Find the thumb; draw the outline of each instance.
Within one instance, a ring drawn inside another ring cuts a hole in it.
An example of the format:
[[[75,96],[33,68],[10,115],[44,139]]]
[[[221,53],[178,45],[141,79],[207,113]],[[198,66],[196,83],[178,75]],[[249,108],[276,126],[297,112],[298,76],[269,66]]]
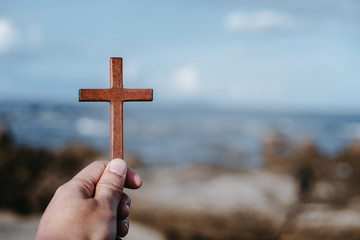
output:
[[[127,167],[125,162],[121,159],[117,158],[110,161],[110,162],[105,169],[96,187],[95,194],[94,198],[96,198],[102,201],[107,201],[112,209],[112,210],[116,211],[119,203],[121,199],[122,194],[126,178]]]

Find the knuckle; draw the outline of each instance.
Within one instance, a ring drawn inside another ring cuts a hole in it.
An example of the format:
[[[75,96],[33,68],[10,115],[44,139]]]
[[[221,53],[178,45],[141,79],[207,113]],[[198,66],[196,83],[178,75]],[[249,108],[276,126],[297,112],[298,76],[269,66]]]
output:
[[[73,182],[79,184],[77,185],[81,186],[81,190],[82,188],[87,194],[92,195],[94,188],[94,183],[90,180],[86,178],[82,178],[74,177],[72,180]]]
[[[67,184],[66,186],[67,183],[61,185],[57,188],[57,189],[55,193],[57,195],[61,194],[66,191],[67,187]]]
[[[125,193],[122,194],[122,199],[129,208],[131,204],[131,198]]]
[[[104,182],[100,182],[99,181],[98,186],[105,188],[106,188],[115,192],[121,197],[122,192],[123,188],[121,184],[116,182],[108,181],[102,181]]]
[[[129,197],[130,198],[126,193],[122,193],[122,198],[124,201],[128,201]]]
[[[105,168],[106,166],[109,162],[110,161],[102,160],[97,160],[93,162],[90,164],[99,165],[103,165]]]

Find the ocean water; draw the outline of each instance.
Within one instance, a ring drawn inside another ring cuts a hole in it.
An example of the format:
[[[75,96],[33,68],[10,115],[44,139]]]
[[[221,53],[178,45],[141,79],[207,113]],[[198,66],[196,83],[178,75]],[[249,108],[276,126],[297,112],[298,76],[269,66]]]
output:
[[[351,142],[360,138],[360,114],[340,114],[298,113],[260,111],[252,111],[239,109],[225,110],[196,106],[161,107],[152,103],[124,103],[124,146],[125,152],[137,154],[145,163],[154,164],[176,165],[192,163],[207,163],[224,165],[239,168],[255,168],[261,166],[261,151],[265,137],[275,132],[280,133],[293,145],[305,140],[312,140],[324,153],[333,154],[342,149]],[[13,102],[0,102],[0,127],[11,131],[15,141],[19,144],[50,149],[58,149],[70,144],[80,144],[90,146],[105,154],[109,154],[109,103],[80,103],[72,105],[43,103]]]

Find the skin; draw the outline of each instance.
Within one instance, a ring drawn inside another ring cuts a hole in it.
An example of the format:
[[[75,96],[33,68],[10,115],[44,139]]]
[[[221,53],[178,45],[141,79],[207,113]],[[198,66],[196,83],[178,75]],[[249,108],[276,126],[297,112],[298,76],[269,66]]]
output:
[[[108,240],[120,239],[126,235],[129,227],[128,218],[131,200],[123,191],[124,187],[132,189],[138,189],[142,184],[142,179],[132,169],[127,167],[124,161],[120,159],[115,159],[110,162],[108,161],[98,161],[92,163],[81,171],[71,180],[58,188],[43,215],[40,221],[36,237],[37,240],[48,239],[56,240],[65,239],[91,239]]]

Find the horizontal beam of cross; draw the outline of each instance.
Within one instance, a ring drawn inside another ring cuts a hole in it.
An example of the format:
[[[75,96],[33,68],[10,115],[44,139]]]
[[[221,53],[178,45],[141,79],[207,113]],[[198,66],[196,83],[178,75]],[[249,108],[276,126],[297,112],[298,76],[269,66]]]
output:
[[[111,88],[109,89],[80,89],[79,92],[79,101],[135,101],[152,101],[153,97],[152,94],[153,90],[151,89],[123,89]]]

